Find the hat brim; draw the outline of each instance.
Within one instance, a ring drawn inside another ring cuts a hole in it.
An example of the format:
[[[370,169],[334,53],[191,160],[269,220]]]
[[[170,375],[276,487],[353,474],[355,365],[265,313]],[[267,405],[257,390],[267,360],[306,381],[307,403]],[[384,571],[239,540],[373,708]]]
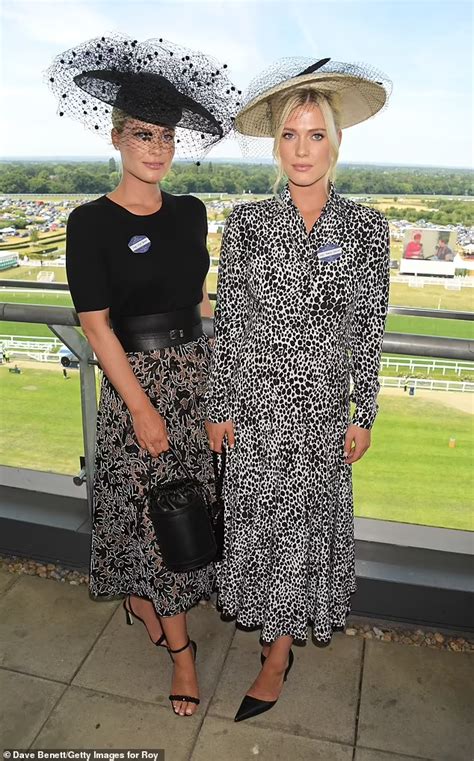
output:
[[[193,114],[198,121],[197,125],[200,130],[208,134],[221,137],[223,133],[222,127],[214,116],[202,105],[190,97],[178,91],[176,87],[159,75],[152,73],[132,74],[115,70],[103,70],[84,71],[74,77],[75,84],[88,94],[114,107],[121,108],[130,116],[148,123],[173,127],[180,126],[187,128],[187,114]]]
[[[278,84],[261,93],[243,107],[237,115],[235,121],[236,130],[242,134],[254,137],[274,137],[274,117],[272,109],[272,102],[276,96],[291,90],[310,85],[322,93],[337,93],[341,115],[340,128],[346,128],[366,120],[374,115],[385,106],[388,96],[387,92],[382,82],[377,82],[345,74],[335,73],[316,72],[310,74],[293,77]]]

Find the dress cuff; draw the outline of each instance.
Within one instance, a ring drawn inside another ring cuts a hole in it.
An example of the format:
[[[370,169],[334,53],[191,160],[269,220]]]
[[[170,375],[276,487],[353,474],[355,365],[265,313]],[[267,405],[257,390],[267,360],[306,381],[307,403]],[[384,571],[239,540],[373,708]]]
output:
[[[369,430],[373,427],[378,410],[378,405],[375,403],[365,406],[357,406],[350,422],[358,427]]]

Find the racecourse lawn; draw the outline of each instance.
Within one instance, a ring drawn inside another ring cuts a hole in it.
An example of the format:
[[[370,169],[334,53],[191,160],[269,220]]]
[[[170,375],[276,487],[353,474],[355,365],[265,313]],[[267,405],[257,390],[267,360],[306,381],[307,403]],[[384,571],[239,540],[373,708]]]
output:
[[[355,490],[355,509],[358,516],[468,530],[474,530],[474,470],[472,466],[474,447],[474,417],[444,404],[415,397],[382,395],[379,399],[380,409],[372,434],[372,446],[362,461],[353,466]],[[455,448],[448,447],[450,438],[457,440]],[[450,392],[445,392],[448,401]]]
[[[70,379],[65,381],[60,364],[49,370],[23,369],[20,375],[8,372],[13,364],[0,366],[0,419],[2,434],[0,442],[0,464],[63,473],[75,474],[80,471],[79,456],[83,454],[79,375],[77,370],[68,371]]]
[[[354,466],[356,514],[360,516],[462,529],[472,529],[474,484],[471,465],[474,446],[473,416],[455,410],[445,405],[416,397],[382,395],[380,399],[380,413],[373,431],[373,445],[364,460]],[[0,445],[0,460],[2,464],[73,474],[79,470],[79,455],[83,453],[80,412],[79,371],[69,370],[70,380],[64,380],[60,367],[49,370],[24,369],[21,375],[10,374],[6,365],[0,368],[0,399],[2,438]],[[448,445],[450,438],[456,438],[456,446],[453,450]]]

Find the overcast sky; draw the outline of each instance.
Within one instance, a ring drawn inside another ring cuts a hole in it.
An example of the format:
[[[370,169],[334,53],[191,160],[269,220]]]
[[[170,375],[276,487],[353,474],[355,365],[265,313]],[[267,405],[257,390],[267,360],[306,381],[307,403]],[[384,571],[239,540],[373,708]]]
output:
[[[253,0],[242,1],[160,0],[4,0],[1,9],[1,49],[2,131],[0,135],[0,156],[113,156],[113,148],[77,123],[57,117],[57,104],[43,81],[44,72],[55,55],[83,41],[107,32],[122,32],[141,40],[158,36],[189,47],[203,50],[228,64],[231,77],[243,90],[254,75],[280,57],[295,55],[368,63],[385,72],[393,80],[394,88],[389,108],[372,120],[344,131],[341,161],[470,167],[472,160],[472,6],[469,0],[421,0],[386,2],[382,0],[341,2]],[[210,157],[239,157],[238,145],[229,141],[211,151]]]

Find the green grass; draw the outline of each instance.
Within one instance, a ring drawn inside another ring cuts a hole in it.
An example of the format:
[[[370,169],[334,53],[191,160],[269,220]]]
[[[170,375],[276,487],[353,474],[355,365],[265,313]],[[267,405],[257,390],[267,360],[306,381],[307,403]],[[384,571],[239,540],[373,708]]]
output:
[[[460,291],[448,290],[442,285],[426,285],[422,288],[414,288],[402,283],[391,283],[390,288],[390,305],[406,306],[429,309],[447,309],[457,311],[474,311],[474,289],[467,287],[461,289]]]
[[[75,475],[80,470],[79,457],[83,452],[80,397],[79,372],[70,370],[70,380],[63,379],[62,369],[59,365],[55,370],[24,369],[20,375],[9,373],[6,366],[0,367],[0,416],[2,432],[0,443],[0,464]]]
[[[435,318],[402,316],[398,315],[389,315],[387,320],[386,331],[413,334],[470,339],[474,339],[474,322],[459,320],[454,320]]]
[[[37,275],[42,271],[46,271],[53,272],[55,276],[54,282],[63,283],[67,283],[66,271],[64,267],[53,266],[48,267],[48,262],[45,261],[43,268],[24,265],[6,270],[0,272],[0,279],[24,280],[29,281],[37,281]]]
[[[358,516],[466,530],[474,530],[474,471],[471,466],[474,447],[474,416],[456,410],[441,403],[415,397],[380,395],[380,410],[373,432],[371,448],[362,461],[353,466],[356,512]],[[447,445],[451,437],[456,438],[456,446],[453,450]]]

